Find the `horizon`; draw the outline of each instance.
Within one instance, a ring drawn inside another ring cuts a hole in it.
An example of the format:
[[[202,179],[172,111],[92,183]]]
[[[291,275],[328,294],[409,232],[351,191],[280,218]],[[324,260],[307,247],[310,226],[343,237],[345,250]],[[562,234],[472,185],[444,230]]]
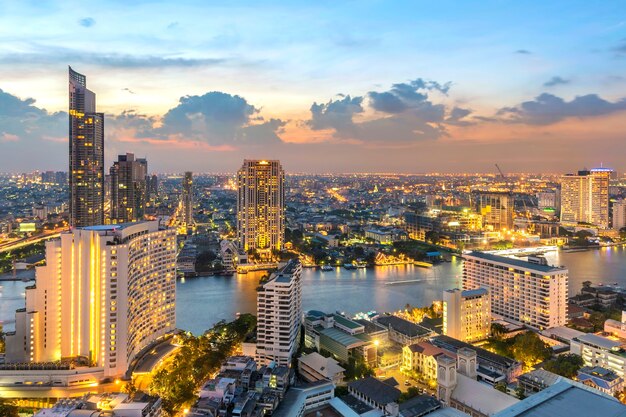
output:
[[[109,167],[117,155],[129,152],[146,157],[151,171],[236,171],[242,159],[279,159],[287,171],[340,173],[491,172],[496,162],[507,172],[570,172],[603,163],[620,172],[625,171],[626,91],[626,12],[616,4],[599,4],[590,11],[584,1],[535,5],[507,4],[490,1],[474,6],[401,2],[391,7],[380,1],[310,4],[303,2],[287,5],[272,1],[214,5],[187,1],[175,6],[161,0],[131,5],[108,1],[96,12],[77,9],[66,3],[8,5],[0,21],[0,58],[0,165],[7,171],[64,170],[67,166],[67,65],[87,76],[87,87],[96,94],[98,110],[105,113],[105,167]]]

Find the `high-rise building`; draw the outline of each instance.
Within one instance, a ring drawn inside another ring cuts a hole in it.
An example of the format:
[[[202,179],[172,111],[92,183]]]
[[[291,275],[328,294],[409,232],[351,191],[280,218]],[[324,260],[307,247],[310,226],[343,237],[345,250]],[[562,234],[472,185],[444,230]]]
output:
[[[603,228],[609,228],[609,182],[611,174],[613,170],[605,168],[595,168],[597,169],[578,171],[578,174],[568,174],[561,177],[561,222],[565,224],[574,225],[578,223],[588,223]]]
[[[194,223],[193,216],[193,176],[192,172],[185,172],[183,179],[183,187],[181,196],[182,212],[182,217],[183,221],[187,227],[191,227]]]
[[[496,231],[500,231],[506,229],[510,231],[513,227],[514,201],[512,194],[508,193],[503,192],[499,193],[479,193],[477,196],[477,212],[483,216],[483,226],[491,226]]]
[[[244,160],[243,166],[238,172],[237,185],[238,189],[237,210],[237,231],[240,248],[247,252],[251,250],[257,251],[260,257],[269,258],[272,250],[282,250],[284,243],[284,229],[285,225],[284,204],[285,199],[284,178],[284,172],[278,160]]]
[[[536,263],[475,251],[464,255],[463,288],[469,290],[477,288],[485,288],[489,290],[491,307],[491,312],[540,330],[565,325],[567,318],[568,283],[568,270],[564,267],[555,267],[547,265],[544,258],[539,258]]]
[[[622,228],[626,227],[626,199],[621,199],[613,203],[612,222],[612,228],[618,230]]]
[[[104,224],[104,113],[96,113],[96,97],[94,93],[86,88],[86,77],[69,67],[69,153],[70,225],[74,227],[82,227]]]
[[[256,352],[257,360],[264,364],[274,361],[279,365],[290,365],[292,357],[298,347],[300,328],[302,316],[302,286],[301,281],[302,267],[299,259],[292,259],[284,267],[270,276],[269,280],[259,287],[257,297],[257,345]]]
[[[157,221],[80,228],[61,234],[60,239],[46,242],[46,265],[36,268],[36,285],[26,288],[26,307],[16,312],[15,332],[6,336],[6,362],[52,362],[67,358],[84,357],[94,366],[104,368],[104,377],[112,377],[122,375],[139,352],[160,337],[175,329],[175,287],[176,239],[174,229],[160,230]]]
[[[443,292],[443,334],[468,343],[483,340],[489,338],[491,323],[491,309],[489,291],[485,288],[479,288],[463,291],[459,289],[447,290]]]
[[[146,159],[136,158],[131,152],[124,155],[119,155],[117,160],[110,169],[111,185],[111,223],[115,224],[131,222],[142,220],[144,215],[147,197],[147,186],[146,182],[147,172],[147,163]]]
[[[149,198],[154,198],[159,195],[158,194],[158,177],[155,173],[151,176],[147,177],[148,189],[148,194]]]

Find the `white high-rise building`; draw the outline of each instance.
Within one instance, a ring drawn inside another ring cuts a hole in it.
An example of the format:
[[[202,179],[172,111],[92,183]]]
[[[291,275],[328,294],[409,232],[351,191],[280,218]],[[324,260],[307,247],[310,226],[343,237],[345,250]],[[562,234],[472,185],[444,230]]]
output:
[[[302,315],[302,303],[301,282],[302,266],[298,258],[290,261],[286,266],[271,275],[268,281],[262,284],[258,291],[257,300],[257,341],[256,358],[261,363],[267,363],[274,361],[279,365],[290,365],[292,357],[298,346]]]
[[[447,290],[443,292],[443,334],[462,341],[470,343],[488,338],[490,333],[491,319],[491,311],[489,291],[485,288],[479,288],[462,291],[458,289]]]
[[[574,225],[578,223],[587,223],[595,225],[601,228],[609,228],[609,182],[611,174],[613,170],[605,168],[597,168],[589,171],[579,171],[576,175],[572,174],[561,176],[561,222],[565,224]]]
[[[618,230],[622,228],[626,227],[626,199],[620,199],[613,204],[612,224],[612,228]]]
[[[26,308],[16,311],[16,330],[6,337],[6,362],[52,362],[67,358],[84,357],[92,366],[104,368],[104,377],[115,377],[125,373],[130,363],[140,351],[158,338],[175,329],[175,287],[176,241],[174,229],[160,230],[157,221],[78,228],[62,234],[60,239],[46,242],[46,265],[36,268],[36,285],[26,288]]]
[[[278,160],[244,160],[242,168],[238,171],[237,178],[238,195],[237,204],[237,228],[239,247],[244,251],[256,250],[261,258],[270,258],[272,250],[282,250],[284,243],[285,218],[284,211],[285,192],[284,185],[284,172]]]
[[[541,330],[565,325],[567,320],[568,270],[564,267],[555,267],[540,263],[533,263],[481,252],[472,252],[464,254],[463,289],[487,288],[490,294],[491,312]]]

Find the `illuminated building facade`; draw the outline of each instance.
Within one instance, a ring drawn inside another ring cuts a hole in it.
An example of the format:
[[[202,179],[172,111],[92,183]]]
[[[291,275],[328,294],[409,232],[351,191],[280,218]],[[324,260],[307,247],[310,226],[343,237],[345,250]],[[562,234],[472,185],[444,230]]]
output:
[[[263,283],[258,290],[257,299],[257,340],[256,357],[258,362],[267,363],[274,361],[279,365],[290,366],[292,357],[298,346],[302,316],[302,286],[301,282],[302,266],[298,259],[292,259],[282,269],[272,274],[267,282]]]
[[[447,290],[443,292],[443,334],[468,343],[487,339],[489,337],[491,324],[491,309],[489,291],[485,288],[479,288],[463,291],[459,289]]]
[[[188,227],[192,227],[194,223],[193,216],[193,176],[192,172],[185,172],[183,179],[183,185],[181,198],[182,210],[182,215],[184,224]]]
[[[86,77],[74,71],[69,67],[69,153],[70,225],[76,227],[99,225],[104,223],[104,113],[96,113],[96,98],[94,93],[86,88]]]
[[[477,210],[483,217],[483,226],[491,226],[494,231],[508,230],[512,230],[513,226],[514,202],[513,196],[509,193],[479,193],[477,196]]]
[[[622,228],[626,227],[626,199],[621,199],[613,203],[612,224],[613,229],[619,230]]]
[[[126,372],[129,364],[140,351],[158,338],[175,329],[175,276],[176,242],[174,229],[160,230],[157,221],[79,228],[62,234],[60,239],[46,242],[46,265],[37,267],[36,284],[26,288],[26,308],[16,311],[16,331],[6,336],[6,363],[31,362],[54,362],[63,358],[84,357],[92,366],[103,368],[105,377],[119,376]]]
[[[575,225],[578,223],[588,223],[604,229],[609,228],[609,183],[612,170],[605,168],[596,168],[596,169],[580,171],[576,174],[568,174],[561,177],[561,222],[570,225]]]
[[[256,250],[261,258],[270,258],[272,249],[283,250],[285,221],[284,208],[285,195],[284,182],[284,172],[278,160],[245,160],[242,167],[238,172],[237,229],[240,248],[244,251]]]
[[[490,296],[491,312],[540,330],[565,325],[567,320],[568,280],[568,270],[563,267],[557,267],[474,251],[464,255],[463,288],[467,290],[482,288],[488,289]]]
[[[147,163],[146,159],[135,158],[134,154],[128,153],[125,155],[119,155],[117,160],[110,169],[111,187],[111,223],[116,224],[134,222],[143,219],[146,205],[147,195]]]

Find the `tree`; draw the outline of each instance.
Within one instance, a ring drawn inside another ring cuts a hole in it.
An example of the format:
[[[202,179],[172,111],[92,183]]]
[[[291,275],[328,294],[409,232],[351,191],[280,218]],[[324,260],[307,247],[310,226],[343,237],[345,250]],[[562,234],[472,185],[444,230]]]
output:
[[[430,242],[435,245],[439,243],[440,239],[440,236],[438,232],[434,231],[427,231],[425,234],[425,240],[428,242]]]
[[[0,416],[5,417],[19,417],[18,411],[18,407],[15,405],[13,401],[8,399],[2,398],[0,396]]]
[[[529,331],[515,335],[511,350],[515,359],[523,363],[528,367],[532,366],[550,358],[552,354],[551,348],[544,342],[540,338],[536,333]]]
[[[507,391],[507,386],[505,382],[502,381],[497,383],[494,386],[495,389],[504,393],[508,392]]]
[[[491,335],[494,339],[501,340],[504,335],[508,332],[508,330],[505,325],[504,325],[500,323],[492,323],[491,326],[490,331],[491,329]]]
[[[584,360],[580,356],[573,354],[564,354],[566,355],[561,355],[554,359],[549,361],[544,364],[544,369],[550,372],[572,379],[577,375],[578,371],[584,364]]]
[[[518,399],[522,400],[526,398],[526,393],[524,389],[520,386],[518,386],[515,391],[515,393]]]
[[[626,227],[621,227],[619,231],[620,240],[626,240]]]

